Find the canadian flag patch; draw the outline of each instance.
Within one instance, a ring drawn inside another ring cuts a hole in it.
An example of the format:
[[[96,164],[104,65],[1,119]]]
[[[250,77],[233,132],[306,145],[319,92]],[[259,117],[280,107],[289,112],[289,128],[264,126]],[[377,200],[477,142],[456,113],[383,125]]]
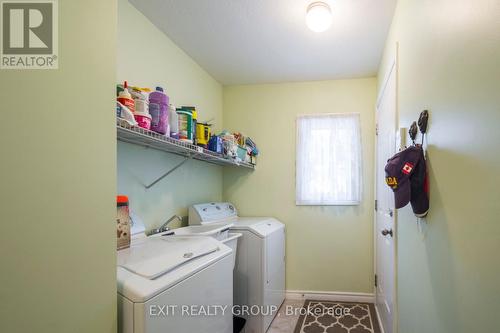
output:
[[[402,171],[403,173],[408,175],[409,174],[410,174],[414,166],[410,162],[406,162],[402,169]]]

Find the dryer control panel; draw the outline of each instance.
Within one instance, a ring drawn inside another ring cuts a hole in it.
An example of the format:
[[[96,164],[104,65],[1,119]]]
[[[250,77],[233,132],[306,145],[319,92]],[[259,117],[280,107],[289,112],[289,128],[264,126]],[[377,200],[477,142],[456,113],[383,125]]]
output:
[[[231,203],[225,202],[217,203],[219,202],[214,202],[210,203],[195,204],[189,208],[189,225],[200,225],[212,223],[228,222],[229,223],[237,219],[237,210]]]

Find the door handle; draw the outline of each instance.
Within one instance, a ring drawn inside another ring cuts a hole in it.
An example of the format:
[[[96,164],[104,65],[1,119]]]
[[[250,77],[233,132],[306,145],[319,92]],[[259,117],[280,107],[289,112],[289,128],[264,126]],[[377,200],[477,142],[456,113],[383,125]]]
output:
[[[388,229],[383,229],[381,232],[382,235],[385,236],[390,235],[390,237],[393,237],[393,233],[392,229],[386,230]]]

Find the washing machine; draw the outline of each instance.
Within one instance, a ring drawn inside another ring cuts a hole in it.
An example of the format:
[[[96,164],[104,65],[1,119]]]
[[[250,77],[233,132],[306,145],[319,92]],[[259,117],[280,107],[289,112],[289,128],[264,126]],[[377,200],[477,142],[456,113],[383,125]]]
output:
[[[118,251],[117,258],[118,320],[118,333],[163,333],[167,332],[184,333],[202,332],[211,333],[233,333],[233,323],[232,309],[233,301],[233,254],[231,248],[211,237],[201,237],[164,236],[160,235],[156,237],[140,237],[133,240],[130,248]]]
[[[285,225],[273,217],[239,217],[236,208],[231,203],[205,203],[193,205],[189,210],[189,225],[227,224],[229,229],[243,235],[238,241],[238,247],[234,272],[234,312],[247,320],[243,332],[248,333],[262,333],[266,332],[285,298]]]

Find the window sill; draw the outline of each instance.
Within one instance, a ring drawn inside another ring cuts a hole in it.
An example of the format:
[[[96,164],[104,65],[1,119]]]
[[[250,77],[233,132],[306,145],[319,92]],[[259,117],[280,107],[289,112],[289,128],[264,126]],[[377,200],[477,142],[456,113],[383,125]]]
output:
[[[359,201],[347,201],[329,202],[323,202],[319,203],[311,202],[300,202],[296,201],[296,206],[357,206],[361,204],[361,202]]]

